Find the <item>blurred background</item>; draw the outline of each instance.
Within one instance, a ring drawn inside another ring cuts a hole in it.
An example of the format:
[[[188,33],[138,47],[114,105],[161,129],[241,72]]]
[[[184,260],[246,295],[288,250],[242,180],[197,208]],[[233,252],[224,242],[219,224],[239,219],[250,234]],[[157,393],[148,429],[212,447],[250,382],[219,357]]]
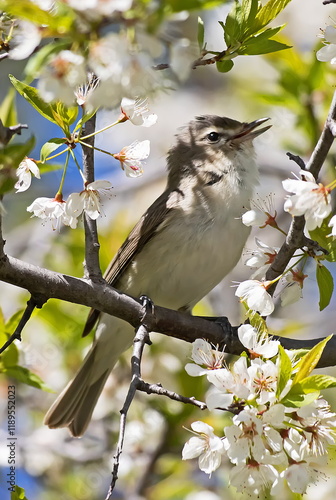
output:
[[[217,114],[246,122],[267,116],[271,118],[272,128],[255,141],[261,177],[257,198],[271,204],[278,213],[278,224],[286,231],[291,217],[283,212],[284,193],[281,181],[299,172],[299,167],[286,156],[287,151],[309,158],[325,121],[335,86],[335,68],[328,64],[317,62],[315,54],[321,44],[319,34],[336,16],[336,6],[323,6],[320,0],[292,0],[276,24],[287,23],[281,37],[294,48],[265,56],[238,57],[231,73],[221,74],[212,67],[199,67],[185,76],[185,81],[176,83],[173,90],[158,93],[150,99],[150,109],[159,116],[157,124],[150,128],[135,127],[129,121],[98,135],[96,146],[116,153],[135,140],[151,140],[151,152],[141,178],[127,178],[114,158],[100,153],[96,154],[96,178],[110,180],[113,185],[112,194],[103,198],[103,216],[98,221],[102,268],[104,269],[134,224],[165,187],[165,158],[177,130],[196,115]],[[18,347],[20,363],[39,376],[53,393],[15,382],[17,394],[17,483],[25,489],[28,500],[94,500],[104,498],[110,481],[111,466],[118,433],[119,415],[129,383],[130,369],[129,365],[130,353],[126,353],[111,377],[99,402],[87,433],[80,440],[71,438],[65,429],[53,431],[43,426],[43,416],[53,400],[77,369],[93,337],[81,339],[81,332],[88,312],[85,307],[50,300],[41,310],[35,312],[23,333],[23,340]],[[227,486],[230,464],[226,463],[209,478],[192,461],[181,462],[182,445],[190,436],[186,429],[194,420],[203,419],[221,433],[226,417],[221,413],[208,414],[163,398],[138,394],[130,411],[118,482],[114,498],[160,500],[215,500],[236,498],[235,491]],[[56,170],[45,175],[26,192],[7,195],[3,201],[6,212],[3,219],[7,253],[16,257],[64,273],[83,276],[83,228],[53,230],[28,214],[26,208],[37,196],[53,196],[59,185],[61,170]],[[276,334],[300,339],[325,336],[335,332],[335,295],[325,311],[319,312],[315,267],[314,263],[305,268],[306,278],[301,301],[282,309],[278,296],[276,310],[268,324]],[[190,378],[183,368],[190,358],[191,345],[153,333],[153,345],[145,351],[142,377],[149,382],[160,382],[168,389],[203,400],[207,388],[205,380]],[[280,248],[284,235],[271,228],[252,230],[239,266],[193,310],[197,315],[225,315],[234,326],[244,320],[244,314],[235,294],[234,284],[249,278],[253,270],[244,265],[258,238],[270,245]],[[191,14],[183,13],[168,21],[165,27],[172,36],[189,38],[191,53],[196,47],[197,15],[201,15],[205,25],[205,37],[209,50],[222,47],[222,31],[217,21],[226,18],[230,3],[214,9]],[[18,96],[19,122],[28,124],[30,131],[22,131],[25,140],[33,133],[36,138],[36,147],[30,156],[38,159],[40,147],[50,138],[60,136],[59,130],[41,118],[28,103]],[[5,323],[15,314],[12,325],[29,298],[28,293],[0,282],[1,306]],[[5,482],[7,459],[5,414],[8,381],[1,378],[0,387],[4,426],[0,430],[0,464],[3,468],[0,489],[2,499],[8,494]],[[336,469],[331,469],[331,477],[310,488],[306,498],[334,499]],[[0,99],[4,99],[9,87],[6,74],[12,73],[20,79],[25,62],[1,61]],[[75,165],[70,165],[64,195],[81,190],[82,182]],[[99,112],[97,128],[102,128],[117,119],[120,110]],[[331,179],[335,156],[335,150],[322,173],[323,179]],[[325,395],[335,411],[336,399],[330,389]],[[336,376],[335,368],[327,371]],[[331,467],[335,458],[331,452]]]

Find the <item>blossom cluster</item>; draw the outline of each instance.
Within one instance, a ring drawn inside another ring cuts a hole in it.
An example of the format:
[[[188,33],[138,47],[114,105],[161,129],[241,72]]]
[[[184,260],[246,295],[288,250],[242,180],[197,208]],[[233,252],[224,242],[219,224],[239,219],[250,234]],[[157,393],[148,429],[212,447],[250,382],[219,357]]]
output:
[[[76,104],[84,105],[88,111],[101,107],[112,109],[118,105],[123,97],[133,98],[146,96],[160,89],[172,87],[172,80],[185,80],[191,71],[192,63],[199,54],[187,38],[173,38],[169,45],[170,73],[155,70],[158,58],[167,58],[167,44],[156,37],[149,35],[140,23],[132,23],[132,36],[128,32],[125,12],[131,10],[132,0],[61,0],[57,2],[50,0],[31,0],[36,9],[41,9],[51,14],[50,18],[52,22],[63,16],[64,3],[73,21],[72,29],[86,35],[86,43],[73,43],[69,42],[62,50],[51,51],[43,66],[39,68],[33,76],[38,79],[37,86],[41,96],[47,102],[59,100],[68,106]],[[16,60],[26,59],[38,49],[49,31],[29,20],[13,19],[4,13],[0,18],[0,27],[9,58]],[[89,73],[95,75],[95,85],[89,85],[85,100],[77,97],[77,88],[87,83]],[[120,31],[101,34],[98,27],[107,22],[121,25]],[[65,35],[60,26],[61,37]],[[45,20],[49,17],[41,15]]]
[[[84,189],[79,193],[71,193],[67,200],[63,200],[61,187],[54,198],[38,197],[26,210],[45,221],[50,220],[54,229],[60,222],[76,229],[79,217],[84,211],[91,219],[96,220],[101,212],[101,193],[111,189],[113,184],[106,180],[99,180],[89,183],[84,178],[82,171],[80,171],[84,184]],[[134,141],[131,145],[125,147],[118,153],[111,155],[119,161],[121,167],[128,177],[137,177],[143,174],[142,162],[149,156],[150,148],[150,140]],[[121,101],[121,113],[117,124],[129,120],[132,124],[148,127],[156,123],[157,119],[157,114],[148,114],[147,100],[132,100],[125,98]],[[16,193],[24,192],[31,186],[32,176],[40,179],[40,172],[36,161],[30,158],[25,158],[20,164],[16,171],[18,179],[15,185]]]
[[[285,190],[289,193],[284,202],[284,210],[294,216],[304,216],[306,230],[311,231],[322,226],[323,222],[329,217],[332,211],[331,192],[336,186],[335,181],[327,185],[317,182],[310,171],[301,170],[295,179],[285,179],[282,184]],[[244,302],[251,311],[259,312],[263,317],[272,313],[274,309],[273,299],[268,290],[276,282],[265,280],[266,272],[277,256],[279,248],[271,247],[256,237],[256,250],[251,251],[251,256],[245,261],[246,265],[256,269],[248,280],[239,284],[235,294]],[[276,221],[277,212],[271,206],[269,198],[267,204],[252,202],[252,208],[242,215],[243,225],[263,228],[270,226],[284,233],[279,227]],[[286,284],[280,294],[282,306],[295,302],[302,297],[303,282],[307,276],[301,268],[290,267],[284,274]],[[336,214],[328,222],[331,231],[328,237],[336,238]]]
[[[280,499],[286,484],[295,493],[304,494],[308,486],[320,475],[327,460],[327,448],[335,443],[336,414],[330,411],[328,403],[315,392],[295,402],[295,377],[305,360],[298,361],[295,351],[286,351],[279,346],[279,342],[264,334],[258,333],[256,329],[250,325],[242,325],[238,330],[239,339],[249,355],[243,354],[229,367],[225,365],[224,353],[216,349],[204,340],[198,339],[193,343],[192,356],[194,363],[186,364],[186,370],[190,376],[206,376],[211,386],[206,396],[206,404],[210,411],[219,410],[226,411],[226,423],[230,414],[231,424],[225,426],[221,435],[215,433],[214,428],[202,421],[192,422],[191,427],[193,435],[185,444],[182,453],[183,460],[198,458],[199,468],[209,475],[218,468],[225,456],[234,466],[230,472],[230,484],[240,491],[255,496],[268,491]]]

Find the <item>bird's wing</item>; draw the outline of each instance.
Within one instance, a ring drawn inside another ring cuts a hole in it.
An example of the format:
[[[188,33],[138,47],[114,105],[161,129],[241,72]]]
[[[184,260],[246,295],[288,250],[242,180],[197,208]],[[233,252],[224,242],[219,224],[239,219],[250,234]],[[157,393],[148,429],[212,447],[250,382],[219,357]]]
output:
[[[165,191],[149,208],[144,214],[132,230],[127,238],[118,251],[105,272],[104,277],[108,284],[117,287],[118,281],[133,259],[142,249],[147,242],[152,238],[157,231],[158,227],[163,223],[167,215],[171,210],[172,192]],[[100,310],[91,309],[84,327],[83,336],[86,336],[93,328],[100,315]]]

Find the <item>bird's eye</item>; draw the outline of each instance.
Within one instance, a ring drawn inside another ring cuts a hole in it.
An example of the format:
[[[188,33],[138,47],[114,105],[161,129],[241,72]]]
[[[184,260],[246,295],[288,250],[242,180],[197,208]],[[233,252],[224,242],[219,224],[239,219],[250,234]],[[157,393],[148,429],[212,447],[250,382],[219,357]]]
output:
[[[218,141],[220,137],[219,133],[212,131],[214,132],[210,132],[207,136],[207,138],[210,142],[214,142],[213,143]]]

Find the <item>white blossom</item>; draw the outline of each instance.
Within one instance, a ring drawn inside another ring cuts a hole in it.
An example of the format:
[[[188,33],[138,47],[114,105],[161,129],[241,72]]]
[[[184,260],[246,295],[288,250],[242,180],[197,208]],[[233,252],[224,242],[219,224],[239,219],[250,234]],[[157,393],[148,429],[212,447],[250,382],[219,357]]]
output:
[[[255,241],[258,248],[252,251],[250,256],[244,263],[245,265],[253,268],[257,268],[257,271],[252,274],[251,279],[260,279],[264,277],[265,273],[269,266],[274,260],[279,250],[279,248],[272,247],[264,243],[259,239],[255,237]]]
[[[249,378],[247,366],[246,357],[241,356],[232,366],[230,370],[226,368],[208,371],[207,376],[208,381],[215,386],[206,394],[206,403],[210,411],[216,408],[220,408],[225,409],[232,404],[234,397],[242,399],[247,399],[250,393],[248,385],[248,380]]]
[[[143,175],[142,161],[148,157],[150,152],[150,140],[140,141],[135,141],[130,145],[125,147],[117,154],[113,155],[116,159],[120,161],[121,167],[126,173],[127,177],[137,177]]]
[[[182,453],[182,459],[185,460],[199,457],[198,461],[200,470],[204,471],[205,473],[210,474],[220,466],[222,456],[224,452],[224,447],[222,439],[215,435],[212,427],[201,421],[196,421],[191,424],[192,429],[196,435],[190,438],[184,446]]]
[[[214,349],[209,343],[202,339],[196,339],[192,345],[192,358],[195,363],[188,363],[185,367],[185,369],[190,376],[197,376],[207,374],[209,370],[215,370],[223,367],[225,352]]]
[[[16,171],[16,176],[19,178],[15,185],[16,193],[26,191],[30,187],[32,178],[32,173],[36,178],[40,179],[40,172],[35,161],[27,157],[19,163],[20,164]]]
[[[69,50],[63,50],[49,60],[41,72],[38,84],[38,88],[42,97],[46,102],[50,102],[54,100],[59,100],[68,106],[74,105],[76,88],[85,83],[87,78],[83,55],[75,53]]]
[[[302,180],[298,179],[288,179],[282,182],[285,190],[294,194],[286,199],[284,206],[284,210],[295,216],[305,215],[306,225],[308,230],[312,230],[318,227],[320,227],[323,221],[331,212],[331,198],[329,188],[317,183],[314,177],[310,172],[301,170],[300,173]]]
[[[268,489],[277,479],[279,474],[273,465],[260,463],[254,460],[251,460],[247,463],[239,464],[230,471],[230,484],[236,488],[241,493],[245,492],[254,498],[260,497],[258,495]]]
[[[247,280],[240,283],[235,293],[236,296],[240,297],[241,300],[246,302],[249,308],[254,311],[258,311],[260,315],[265,316],[269,315],[273,312],[274,308],[274,304],[271,296],[267,291],[267,286],[269,286],[270,282],[264,282],[256,280]]]
[[[16,21],[13,33],[13,37],[10,41],[10,48],[8,52],[9,58],[16,60],[21,60],[25,59],[30,56],[35,49],[40,43],[41,39],[41,33],[39,27],[35,24],[25,20],[20,19]]]
[[[265,199],[261,200],[252,200],[251,203],[252,208],[246,212],[242,216],[242,221],[244,225],[256,227],[263,228],[267,225],[274,227],[278,227],[276,221],[275,221],[277,214],[276,210],[274,208],[272,195],[268,195]]]
[[[121,112],[125,119],[131,121],[134,125],[138,125],[146,127],[149,127],[155,124],[158,118],[156,114],[152,114],[148,115],[148,103],[147,99],[139,99],[135,100],[126,98],[123,98],[121,102]]]
[[[326,43],[324,47],[317,51],[316,56],[319,61],[325,62],[329,62],[332,64],[336,64],[336,28],[330,25],[326,27],[324,32],[324,36]]]
[[[71,227],[71,228],[75,228],[77,224],[77,219],[71,216],[65,212],[65,201],[60,199],[43,197],[36,198],[31,205],[27,207],[27,212],[32,212],[34,216],[38,217],[46,221],[51,221],[53,229],[57,229],[56,228],[59,222]]]
[[[262,421],[257,416],[257,409],[247,406],[246,405],[245,409],[233,417],[233,425],[225,427],[224,431],[225,433],[224,446],[228,456],[233,464],[247,463],[245,461],[252,458],[260,462],[265,457],[266,453],[265,444],[262,437],[263,429]]]
[[[258,396],[256,400],[259,405],[263,405],[269,402],[274,403],[276,399],[276,392],[278,380],[278,368],[271,360],[263,361],[259,358],[251,361],[251,365],[248,369],[249,379],[249,385],[251,392]]]
[[[334,240],[336,237],[336,215],[334,215],[330,220],[328,226],[332,228],[331,233],[327,236],[332,236]]]
[[[131,99],[140,98],[150,95],[154,91],[163,87],[162,72],[153,70],[154,62],[149,52],[138,47],[138,52],[130,44],[127,38],[120,34],[111,33],[91,44],[88,59],[89,69],[101,80],[99,85],[92,93],[89,97],[87,102],[89,106],[94,109],[101,106],[108,108],[114,108],[121,102],[122,98],[126,97]]]
[[[248,324],[243,324],[238,329],[238,337],[241,343],[248,349],[251,354],[264,357],[265,358],[271,358],[277,354],[280,342],[271,338],[267,333],[259,333],[252,325]]]
[[[68,216],[76,218],[80,216],[83,211],[92,219],[94,220],[98,218],[101,212],[100,201],[100,195],[99,191],[104,191],[112,188],[112,184],[108,181],[102,180],[98,180],[93,182],[86,185],[84,190],[79,193],[74,193],[70,194],[67,200],[65,209]]]

